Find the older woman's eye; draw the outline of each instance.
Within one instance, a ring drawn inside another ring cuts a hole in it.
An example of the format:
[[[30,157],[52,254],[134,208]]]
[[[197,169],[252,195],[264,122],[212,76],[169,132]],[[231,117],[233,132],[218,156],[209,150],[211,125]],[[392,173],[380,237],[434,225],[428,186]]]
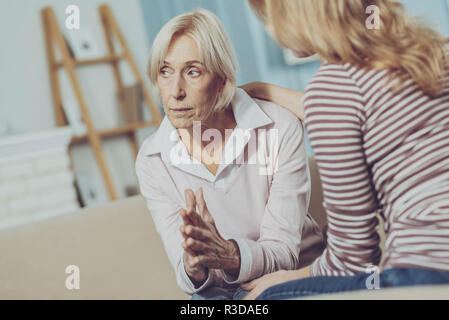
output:
[[[164,76],[164,77],[169,75],[169,72],[167,70],[163,69],[161,69],[160,72],[161,75]]]
[[[200,72],[195,70],[190,70],[188,73],[188,75],[194,77],[198,77],[200,74]]]

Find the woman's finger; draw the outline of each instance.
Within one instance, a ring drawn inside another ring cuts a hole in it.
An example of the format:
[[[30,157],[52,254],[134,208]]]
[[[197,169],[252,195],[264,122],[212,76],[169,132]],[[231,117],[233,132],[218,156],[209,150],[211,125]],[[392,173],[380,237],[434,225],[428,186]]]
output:
[[[187,211],[187,215],[188,219],[192,222],[191,224],[198,227],[207,228],[207,226],[206,224],[200,215],[195,211]]]
[[[186,208],[188,213],[194,212],[196,210],[196,206],[195,197],[193,191],[190,189],[186,189],[185,192]]]
[[[250,293],[242,300],[253,300],[256,298],[267,289],[271,286],[269,281],[268,281],[263,277],[260,278],[255,280],[258,280],[256,284],[250,289],[244,289],[250,291]]]
[[[191,266],[194,267],[195,267],[201,264],[201,261],[199,256],[194,256],[192,259]]]
[[[254,285],[252,281],[250,282],[249,282],[241,284],[241,288],[247,291],[250,291],[254,289],[255,285],[255,283]]]
[[[187,248],[192,251],[198,253],[198,252],[205,253],[210,250],[210,247],[206,244],[204,242],[188,237],[185,242]]]
[[[183,220],[183,222],[185,226],[193,224],[193,223],[190,219],[188,215],[186,210],[185,209],[181,209],[180,212],[181,216]]]
[[[180,232],[183,237],[186,238],[185,229],[185,225],[182,225],[180,228]]]
[[[215,223],[213,218],[208,210],[207,205],[204,199],[203,188],[199,188],[201,189],[198,189],[195,195],[195,199],[199,209],[199,212],[203,220],[206,222],[213,224]]]
[[[195,198],[199,211],[199,212],[202,217],[203,213],[203,212],[206,206],[203,194],[203,189],[201,188],[199,188],[195,194]]]
[[[265,289],[256,287],[256,288],[249,292],[243,299],[244,300],[255,300]]]
[[[221,268],[221,264],[220,262],[217,258],[213,256],[205,255],[201,254],[201,255],[196,256],[193,260],[194,265],[202,265],[209,268],[215,269],[219,269]]]
[[[255,279],[249,282],[245,283],[244,283],[240,286],[245,290],[249,291],[254,289],[260,281],[261,281],[262,277]]]
[[[182,225],[180,228],[181,235],[182,235],[185,240],[186,240],[190,237],[187,233],[186,231],[187,227],[192,226],[190,225]]]
[[[185,252],[186,252],[192,257],[194,257],[191,259],[195,259],[194,258],[197,254],[197,253],[187,246],[185,242],[184,241],[182,245]],[[191,261],[190,266],[193,267],[194,267],[193,263]]]
[[[194,240],[206,241],[206,242],[210,240],[210,234],[209,230],[201,228],[196,226],[189,225],[184,228],[184,232],[187,237],[190,237],[196,239]]]
[[[193,266],[192,262],[195,257],[205,254],[200,250],[196,250],[192,244],[193,244],[195,240],[191,238],[188,237],[183,241],[182,246],[182,247],[187,254],[191,257],[190,265]]]
[[[246,290],[252,290],[256,287],[261,285],[261,283],[268,282],[273,278],[276,277],[277,272],[272,273],[266,274],[249,282],[245,283],[240,286]]]

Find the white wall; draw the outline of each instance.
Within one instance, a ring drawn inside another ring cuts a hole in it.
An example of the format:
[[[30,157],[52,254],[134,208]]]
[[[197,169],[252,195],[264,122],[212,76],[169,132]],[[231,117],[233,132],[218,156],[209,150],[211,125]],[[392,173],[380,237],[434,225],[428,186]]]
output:
[[[98,42],[98,46],[106,53],[106,47],[97,9],[99,5],[105,3],[110,6],[120,26],[140,70],[144,75],[149,48],[139,0],[56,0],[16,0],[14,1],[0,1],[0,37],[1,41],[0,60],[0,121],[9,125],[9,135],[43,130],[55,127],[55,121],[40,12],[43,7],[50,5],[55,11],[60,27],[63,28],[66,17],[65,11],[66,5],[73,4],[80,6],[81,28],[88,28]],[[95,125],[98,129],[111,127],[119,123],[120,119],[119,107],[117,102],[115,85],[111,68],[106,66],[92,66],[78,69],[79,78]],[[125,137],[105,140],[104,149],[114,182],[119,186],[119,196],[124,197],[124,185],[136,185],[133,155]],[[96,181],[101,187],[99,198],[107,198],[106,191],[102,184],[102,179],[89,144],[73,146],[72,155],[77,175],[82,174]],[[123,67],[125,84],[133,84],[133,78],[129,70]],[[151,131],[140,132],[141,140]]]

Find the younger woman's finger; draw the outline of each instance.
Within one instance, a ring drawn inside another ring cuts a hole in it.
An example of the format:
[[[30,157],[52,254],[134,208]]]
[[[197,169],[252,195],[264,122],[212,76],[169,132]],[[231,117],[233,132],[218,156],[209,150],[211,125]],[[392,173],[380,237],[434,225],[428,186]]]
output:
[[[250,291],[254,289],[260,281],[261,278],[257,278],[249,282],[244,283],[240,286],[245,290]]]

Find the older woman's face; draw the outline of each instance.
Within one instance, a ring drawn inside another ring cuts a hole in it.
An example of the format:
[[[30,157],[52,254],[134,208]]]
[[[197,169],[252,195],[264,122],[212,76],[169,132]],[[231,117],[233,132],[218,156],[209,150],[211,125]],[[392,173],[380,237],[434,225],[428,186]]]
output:
[[[206,121],[212,113],[216,100],[225,82],[214,74],[205,69],[205,66],[201,63],[198,48],[196,43],[191,37],[184,35],[175,35],[172,40],[169,47],[162,66],[159,71],[157,83],[167,117],[175,128],[191,128],[193,125],[193,121]]]

